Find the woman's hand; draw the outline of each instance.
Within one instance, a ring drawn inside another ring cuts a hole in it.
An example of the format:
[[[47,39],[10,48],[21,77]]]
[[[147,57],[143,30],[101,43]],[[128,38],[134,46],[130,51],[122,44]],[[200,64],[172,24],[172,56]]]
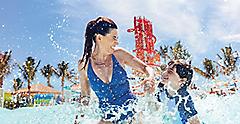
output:
[[[90,100],[90,96],[82,96],[80,99],[80,103],[85,106],[89,105]]]

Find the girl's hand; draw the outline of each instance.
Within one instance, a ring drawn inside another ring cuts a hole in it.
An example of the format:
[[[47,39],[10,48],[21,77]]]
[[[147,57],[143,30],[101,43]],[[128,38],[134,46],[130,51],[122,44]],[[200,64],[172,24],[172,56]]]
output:
[[[142,81],[141,85],[144,85],[144,91],[149,93],[153,93],[155,90],[155,83],[153,78],[149,77],[147,78],[146,78]]]

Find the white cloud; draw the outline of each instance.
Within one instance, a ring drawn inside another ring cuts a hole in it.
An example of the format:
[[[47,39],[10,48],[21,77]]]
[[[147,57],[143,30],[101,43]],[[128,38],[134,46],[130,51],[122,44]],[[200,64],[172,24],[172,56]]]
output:
[[[231,34],[239,34],[240,24],[240,7],[240,2],[236,1],[221,1],[217,0],[211,1],[194,1],[178,0],[174,1],[164,0],[122,0],[118,1],[110,0],[102,0],[88,1],[78,0],[80,1],[73,0],[62,2],[66,4],[62,6],[68,10],[70,15],[79,19],[86,18],[95,18],[94,16],[104,15],[109,17],[116,21],[120,28],[121,35],[130,35],[126,33],[126,29],[133,27],[133,16],[144,16],[153,22],[154,35],[161,38],[157,40],[172,38],[178,39],[184,41],[191,49],[193,53],[203,53],[210,50],[211,46],[215,40],[223,41],[227,39],[222,36],[227,36]]]
[[[216,39],[227,42],[235,42],[236,40],[240,41],[239,40],[238,34],[240,34],[240,12],[240,1],[234,0],[230,0],[226,1],[219,1],[216,7],[215,13],[210,21],[209,25],[210,29],[210,34]]]
[[[228,35],[223,37],[224,40],[227,41],[239,42],[240,44],[240,34],[236,34],[232,35]]]

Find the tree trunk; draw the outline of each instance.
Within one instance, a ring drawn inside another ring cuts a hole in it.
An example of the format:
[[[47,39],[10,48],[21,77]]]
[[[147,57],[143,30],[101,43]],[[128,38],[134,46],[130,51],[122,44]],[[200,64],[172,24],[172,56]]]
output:
[[[53,88],[53,87],[50,83],[50,76],[48,76],[47,79],[47,83],[49,87]]]
[[[0,88],[2,88],[3,84],[3,77],[0,77]]]
[[[61,83],[62,81],[61,87],[62,85],[62,101],[64,101],[64,76],[62,76]]]
[[[15,78],[14,81],[12,82],[14,82],[13,86],[15,93],[17,90],[17,82]]]
[[[28,105],[30,102],[30,95],[31,97],[30,91],[31,87],[30,82],[31,82],[28,78],[27,82],[28,80]]]

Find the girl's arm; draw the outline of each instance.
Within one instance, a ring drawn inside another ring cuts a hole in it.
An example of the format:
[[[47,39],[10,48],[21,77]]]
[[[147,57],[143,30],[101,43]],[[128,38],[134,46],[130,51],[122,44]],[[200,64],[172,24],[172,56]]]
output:
[[[190,118],[188,119],[190,120],[188,120],[190,124],[200,124],[200,121],[197,115],[194,116]]]

